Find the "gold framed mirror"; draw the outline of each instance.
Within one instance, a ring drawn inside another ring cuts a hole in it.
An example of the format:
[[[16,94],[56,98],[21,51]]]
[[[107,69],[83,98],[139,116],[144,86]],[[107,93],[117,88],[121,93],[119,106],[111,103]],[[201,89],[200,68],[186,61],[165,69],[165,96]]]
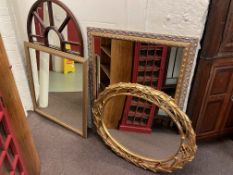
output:
[[[26,63],[28,74],[28,78],[30,86],[31,94],[33,102],[34,111],[62,126],[86,138],[87,136],[87,100],[88,96],[87,91],[88,85],[88,66],[87,59],[73,54],[63,52],[58,50],[34,43],[24,42],[26,58]],[[56,71],[58,65],[53,63],[57,63],[58,61],[65,64],[62,64],[64,71]],[[66,69],[70,73],[65,72]]]
[[[101,92],[95,101],[93,110],[94,120],[98,133],[106,144],[118,155],[137,166],[156,172],[171,172],[177,169],[181,169],[184,165],[193,159],[197,149],[194,130],[193,132],[191,123],[188,117],[176,104],[174,99],[162,92],[154,89],[150,87],[132,83],[119,83],[117,84],[111,85]],[[123,96],[132,96],[141,99],[158,107],[168,114],[171,119],[175,123],[178,133],[171,135],[171,137],[167,137],[167,131],[163,132],[156,130],[156,134],[150,133],[141,133],[136,135],[131,131],[113,129],[106,125],[105,112],[109,102],[112,99],[117,98]],[[157,158],[159,152],[155,150],[158,145],[152,143],[154,136],[152,135],[159,135],[163,137],[157,138],[157,144],[164,140],[163,136],[168,139],[165,146],[163,147],[159,144],[160,152],[163,148],[164,153],[169,152],[168,147],[174,143],[170,138],[176,138],[179,132],[180,138],[177,145],[178,146],[176,150],[173,149],[173,153],[167,154],[162,158]],[[154,156],[152,152],[156,152]],[[148,150],[150,154],[147,154]],[[149,148],[147,143],[149,143]]]
[[[90,93],[91,101],[94,105],[94,121],[99,134],[107,145],[115,152],[127,160],[143,168],[157,172],[171,172],[178,168],[182,168],[184,164],[193,159],[196,149],[195,136],[192,127],[188,118],[181,110],[185,111],[187,98],[193,70],[196,50],[198,42],[197,38],[165,35],[98,28],[88,28],[90,88]],[[135,84],[126,84],[130,82]]]
[[[138,47],[149,47],[147,54],[151,57],[156,55],[150,55],[149,50],[159,46],[165,48],[165,61],[163,65],[164,70],[160,88],[155,88],[163,91],[173,97],[180,108],[185,110],[186,103],[188,95],[188,91],[192,76],[192,71],[195,64],[194,60],[198,43],[198,39],[190,37],[175,36],[169,35],[161,35],[157,34],[109,29],[89,27],[88,30],[88,40],[89,62],[91,89],[90,93],[92,104],[98,96],[98,93],[102,91],[107,86],[115,83],[124,82],[132,82],[141,84],[139,81],[133,80],[133,73],[135,69],[134,61],[137,57],[134,55],[140,54]]]

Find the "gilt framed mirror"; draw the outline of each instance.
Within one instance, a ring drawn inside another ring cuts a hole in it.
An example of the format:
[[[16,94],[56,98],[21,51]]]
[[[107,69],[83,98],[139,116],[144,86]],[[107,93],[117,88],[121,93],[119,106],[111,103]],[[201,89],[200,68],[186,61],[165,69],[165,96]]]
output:
[[[89,60],[90,90],[91,100],[94,106],[93,113],[94,121],[97,131],[105,143],[116,153],[131,162],[143,168],[158,172],[171,172],[181,167],[188,162],[192,160],[196,151],[195,134],[192,128],[191,123],[187,116],[181,111],[185,109],[191,78],[198,41],[196,38],[187,37],[171,36],[127,31],[96,28],[88,28]],[[131,83],[136,84],[134,88],[126,83]]]
[[[87,32],[88,34],[88,41],[89,61],[91,84],[92,92],[91,96],[92,103],[97,97],[99,92],[101,92],[106,86],[120,82],[132,82],[152,86],[159,90],[163,91],[174,98],[181,109],[185,109],[185,105],[188,94],[188,90],[192,76],[192,72],[194,68],[195,62],[194,62],[196,50],[198,45],[198,39],[190,37],[175,36],[169,35],[163,35],[148,33],[117,30],[89,27]],[[153,76],[156,80],[150,79],[148,78]],[[153,63],[157,64],[153,68]],[[150,76],[154,73],[158,75]]]
[[[64,52],[35,43],[25,42],[24,44],[25,48],[26,60],[28,73],[28,77],[31,91],[31,95],[33,100],[34,111],[58,124],[82,136],[87,138],[87,100],[88,96],[87,91],[88,85],[88,66],[87,59],[80,56]],[[56,61],[63,62],[64,72],[56,71]],[[41,56],[37,57],[38,53]]]

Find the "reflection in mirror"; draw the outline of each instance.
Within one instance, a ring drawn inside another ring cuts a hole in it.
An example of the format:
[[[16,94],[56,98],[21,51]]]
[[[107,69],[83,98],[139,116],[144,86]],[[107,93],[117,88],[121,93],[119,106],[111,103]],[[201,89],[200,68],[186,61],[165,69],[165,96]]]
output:
[[[60,48],[61,47],[60,44],[61,46],[60,40],[57,33],[53,30],[50,30],[48,34],[48,45],[53,48]]]
[[[67,15],[66,11],[58,5],[54,3],[52,3],[52,7],[54,16],[54,25],[57,26],[61,26]],[[48,11],[47,11],[45,15],[45,16],[49,16]],[[47,3],[44,3],[44,5],[47,5]],[[45,7],[45,9],[49,9],[47,8]]]
[[[41,22],[36,18],[32,18],[32,22],[33,21],[31,25],[32,30],[32,34],[35,35],[42,35],[42,34],[44,31],[43,27],[41,23],[43,22],[43,25],[46,26],[50,26],[49,11],[48,4],[46,3],[42,3],[36,10],[36,12],[39,17],[41,21]],[[54,26],[56,26],[56,28],[59,28],[62,24],[67,16],[67,14],[65,10],[58,5],[53,3],[52,3],[53,19]],[[67,25],[65,30],[64,28],[62,32],[63,33],[66,40],[67,40]],[[34,40],[39,39],[35,37]]]
[[[156,89],[164,92],[170,96],[174,98],[176,97],[176,90],[182,62],[184,53],[183,52],[184,48],[166,45],[146,43],[142,42],[129,41],[102,37],[94,37],[94,49],[93,51],[97,60],[96,65],[97,75],[96,73],[97,90],[97,94],[104,90],[108,86],[115,83],[122,82],[129,82],[136,83],[152,87]],[[131,110],[134,109],[137,103],[133,98],[127,98],[126,105],[124,112],[124,116],[131,116]],[[153,120],[148,120],[143,128],[136,129],[142,132],[146,132],[150,130]],[[137,124],[132,123],[131,125],[126,124],[122,124],[121,128],[122,127],[126,128],[129,130],[135,130],[135,128],[138,128]],[[155,115],[155,108],[153,107],[149,110],[150,116]],[[121,101],[119,97],[120,104],[113,107],[117,108],[122,108],[123,106],[122,99]],[[120,115],[119,112],[112,113],[108,112],[110,117],[110,114],[115,116]],[[110,124],[115,127],[118,124],[114,121]],[[172,122],[169,118],[167,119],[161,118],[161,120],[170,120],[169,122],[172,123]]]
[[[121,40],[102,37],[94,37],[94,51],[97,62],[96,64],[97,68],[97,91],[100,92],[106,87],[111,84],[122,82],[130,82],[137,83],[153,87],[156,89],[161,90],[175,98],[176,86],[178,82],[179,75],[183,57],[183,48],[166,45],[154,44],[140,42]]]
[[[170,118],[166,112],[154,105],[149,102],[137,97],[127,96],[118,96],[110,99],[106,104],[103,116],[104,124],[107,129],[109,133],[119,144],[123,146],[129,151],[140,156],[151,159],[158,160],[166,160],[175,155],[180,147],[181,139],[176,126],[173,122],[170,121]],[[128,110],[127,102],[129,99],[133,102]],[[151,125],[148,130],[148,124],[151,120]]]
[[[83,64],[64,58],[57,57],[44,52],[40,52],[30,48],[30,58],[31,62],[32,76],[36,101],[36,105],[39,110],[61,122],[69,126],[75,130],[79,131],[83,131],[83,104],[83,86]]]
[[[64,52],[71,53],[77,55],[83,56],[83,43],[80,29],[78,24],[74,16],[71,12],[63,3],[59,1],[54,1],[47,0],[43,1],[39,1],[34,4],[32,9],[30,10],[29,15],[27,26],[29,39],[30,42],[36,42],[58,50],[62,50]]]

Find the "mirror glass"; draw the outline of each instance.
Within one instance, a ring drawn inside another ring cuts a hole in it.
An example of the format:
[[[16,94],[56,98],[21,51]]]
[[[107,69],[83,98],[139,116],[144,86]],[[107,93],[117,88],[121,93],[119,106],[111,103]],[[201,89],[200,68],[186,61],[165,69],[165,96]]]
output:
[[[130,41],[100,37],[94,37],[94,49],[93,51],[96,62],[96,84],[97,94],[102,91],[106,87],[111,84],[122,82],[131,82],[149,86],[162,91],[175,98],[178,80],[183,57],[183,52],[184,48],[158,44],[153,44],[141,42]]]
[[[34,42],[38,42],[50,47],[70,53],[83,56],[83,50],[82,37],[75,19],[73,19],[72,15],[69,10],[64,7],[60,6],[58,2],[51,2],[51,4],[46,2],[41,2],[37,7],[33,13],[33,18],[30,19],[30,26],[31,32],[30,30],[29,36]],[[48,36],[46,35],[48,31]]]
[[[48,53],[36,51],[30,48],[30,55],[32,74],[32,78],[34,87],[36,102],[37,109],[43,112],[50,117],[71,128],[81,133],[83,129],[83,105],[84,107],[83,98],[83,64],[64,58],[48,54]]]
[[[181,113],[172,111],[165,111],[172,106],[165,102],[173,97],[177,106],[172,109],[176,110],[184,108],[187,95],[187,89],[190,81],[194,60],[194,56],[197,44],[197,40],[193,38],[147,33],[90,27],[88,29],[90,60],[93,84],[90,96],[96,99],[93,111],[94,116],[94,120],[98,133],[107,145],[120,156],[140,167],[156,171],[173,171],[173,167],[178,168],[179,157],[173,157],[178,153],[186,162],[191,159],[187,158],[189,155],[195,153],[189,150],[195,150],[194,142],[195,138],[188,130],[189,128],[183,129],[192,136],[184,137],[182,126],[177,122],[172,121],[171,112],[176,113],[173,117],[176,121],[181,120]],[[159,107],[152,104],[142,99],[152,98],[149,93],[144,93],[140,96],[136,97],[130,96],[130,94],[138,94],[144,88],[138,84],[158,90],[168,94],[159,96],[159,98],[166,97],[166,100],[161,103]],[[181,135],[183,139],[191,140],[189,146],[193,149],[178,151],[180,148],[185,149],[182,144]],[[159,164],[160,160],[165,162]],[[129,82],[137,84],[128,84]]]
[[[151,159],[158,160],[166,160],[175,155],[179,149],[181,140],[178,130],[175,123],[171,119],[166,112],[154,105],[147,101],[137,97],[129,96],[118,96],[111,98],[107,103],[103,115],[103,121],[106,128],[109,133],[119,144],[123,146],[129,151],[140,156]]]
[[[183,57],[184,48],[166,45],[139,42],[102,37],[94,37],[94,48],[93,52],[96,60],[96,80],[97,98],[99,93],[104,90],[106,86],[121,82],[130,82],[145,85],[164,92],[170,96],[175,97],[177,85]],[[105,107],[104,116],[104,123],[110,134],[120,145],[122,145],[130,151],[145,157],[158,160],[164,160],[172,156],[177,152],[180,145],[180,136],[176,126],[166,112],[152,104],[140,98],[129,96],[118,96],[109,100]]]

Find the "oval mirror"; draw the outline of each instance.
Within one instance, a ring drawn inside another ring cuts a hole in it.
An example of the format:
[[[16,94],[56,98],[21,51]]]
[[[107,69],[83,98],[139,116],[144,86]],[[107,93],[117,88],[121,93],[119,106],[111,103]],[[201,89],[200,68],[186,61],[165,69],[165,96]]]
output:
[[[171,97],[160,91],[142,85],[130,83],[118,83],[120,84],[111,85],[103,91],[95,102],[93,110],[94,116],[94,121],[97,128],[97,132],[108,146],[119,155],[138,166],[157,172],[171,172],[177,169],[182,168],[185,164],[193,159],[196,151],[196,145],[195,134],[193,130],[189,119],[184,112],[182,112]]]

